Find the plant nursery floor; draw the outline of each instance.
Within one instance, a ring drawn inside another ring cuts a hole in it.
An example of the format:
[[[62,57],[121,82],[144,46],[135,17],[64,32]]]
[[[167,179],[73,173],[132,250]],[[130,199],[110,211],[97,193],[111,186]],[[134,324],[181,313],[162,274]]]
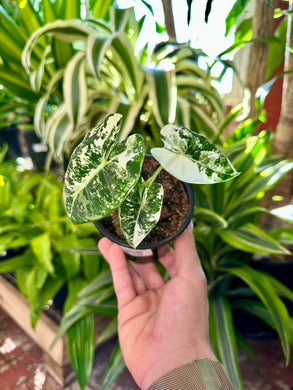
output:
[[[53,376],[47,371],[44,359],[44,354],[42,351],[7,314],[0,306],[0,390],[79,390],[79,387],[73,374],[72,379],[69,384],[65,387],[56,382]],[[248,341],[256,355],[257,362],[254,362],[244,354],[240,353],[240,362],[244,383],[244,390],[293,390],[293,358],[289,366],[286,367],[284,361],[279,342],[277,340],[259,341]],[[107,362],[114,344],[112,341],[98,348],[96,355],[93,371],[86,390],[96,390],[100,389],[103,375],[106,368]],[[129,373],[126,370],[120,377],[115,385],[111,386],[111,390],[139,390],[135,384]]]

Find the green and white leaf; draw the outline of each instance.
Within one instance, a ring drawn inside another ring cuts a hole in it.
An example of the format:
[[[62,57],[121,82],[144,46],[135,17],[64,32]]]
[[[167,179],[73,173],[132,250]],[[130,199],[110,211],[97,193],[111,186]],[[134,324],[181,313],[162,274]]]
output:
[[[119,208],[119,214],[120,224],[127,242],[135,249],[159,221],[163,199],[163,186],[159,183],[154,183],[148,187],[141,176],[136,185],[135,185]]]
[[[85,54],[82,52],[78,52],[71,60],[68,64],[64,73],[63,87],[65,104],[67,108],[70,121],[77,126],[80,124],[86,113],[87,109],[87,101],[88,103],[87,92],[86,80],[85,71]]]
[[[158,160],[165,170],[178,179],[185,182],[200,184],[207,184],[216,183],[228,180],[238,175],[235,169],[227,157],[214,145],[204,136],[194,132],[184,127],[168,124],[161,129],[161,138],[164,144],[164,148],[153,148],[151,151],[152,155]]]
[[[110,114],[96,127],[90,130],[82,142],[76,148],[73,152],[66,173],[64,181],[64,201],[67,213],[74,223],[80,223],[98,220],[104,217],[120,206],[130,190],[136,183],[140,176],[141,168],[144,157],[144,140],[141,135],[135,134],[124,140],[119,143],[119,139],[121,128],[121,114]]]
[[[69,119],[65,103],[62,103],[55,111],[50,117],[47,123],[46,128],[46,132],[45,136],[47,139],[48,144],[55,157],[58,161],[62,161],[62,153],[66,148],[66,144],[73,130],[74,126]]]
[[[67,344],[71,362],[79,382],[81,388],[84,389],[87,383],[91,373],[93,363],[94,355],[95,344],[94,329],[94,317],[93,313],[89,313],[74,324],[67,330]]]
[[[159,126],[161,127],[168,123],[173,123],[175,119],[176,112],[177,96],[177,90],[175,77],[175,73],[174,69],[168,70],[157,67],[153,69],[147,69],[146,75],[150,86],[149,95],[151,99],[153,106],[153,112],[156,120]]]
[[[218,357],[226,369],[232,382],[237,389],[243,389],[237,354],[237,350],[235,334],[233,325],[231,308],[229,302],[224,298],[210,296],[210,331],[211,341]]]
[[[228,244],[243,251],[251,253],[260,253],[283,254],[291,254],[288,250],[280,244],[269,235],[261,230],[253,224],[248,223],[236,229],[227,229],[223,230],[217,229],[216,232],[222,239],[224,241]]]

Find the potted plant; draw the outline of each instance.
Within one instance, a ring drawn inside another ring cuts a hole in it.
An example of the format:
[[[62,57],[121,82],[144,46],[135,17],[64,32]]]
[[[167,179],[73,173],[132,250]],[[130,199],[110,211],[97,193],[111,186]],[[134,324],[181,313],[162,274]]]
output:
[[[116,113],[107,115],[98,126],[90,130],[86,136],[73,152],[64,178],[64,202],[69,217],[76,223],[93,222],[104,232],[111,232],[111,239],[128,248],[147,248],[149,233],[157,231],[150,246],[156,247],[171,240],[183,230],[192,218],[194,202],[192,189],[187,189],[181,182],[211,184],[225,181],[237,176],[237,172],[224,154],[205,137],[183,127],[172,125],[167,125],[163,127],[160,134],[165,147],[151,149],[151,153],[155,160],[149,157],[145,158],[145,146],[143,137],[138,134],[134,134],[124,140],[120,140],[122,115]],[[168,218],[168,214],[175,212],[180,203],[184,206],[180,210],[181,218],[166,236],[162,231],[166,231],[173,220],[173,214]],[[166,202],[176,198],[176,191],[180,191],[177,207],[168,206]],[[185,198],[190,204],[184,205]],[[163,222],[167,217],[167,223]],[[168,209],[165,214],[164,208]]]

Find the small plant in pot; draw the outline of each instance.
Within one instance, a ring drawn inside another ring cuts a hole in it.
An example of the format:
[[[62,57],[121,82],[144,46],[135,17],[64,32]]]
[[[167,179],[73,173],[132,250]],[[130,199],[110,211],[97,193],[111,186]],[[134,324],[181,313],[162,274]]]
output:
[[[90,130],[83,140],[72,153],[64,179],[64,202],[69,218],[76,223],[94,222],[101,232],[125,248],[127,253],[142,256],[152,253],[144,249],[157,247],[172,240],[183,231],[193,217],[194,199],[191,183],[206,184],[216,183],[232,179],[238,174],[226,156],[205,137],[184,127],[170,124],[163,127],[160,134],[164,147],[151,148],[151,156],[145,156],[145,142],[141,135],[135,133],[123,140],[119,139],[122,119],[121,114],[109,114],[98,126]],[[166,229],[177,220],[170,232],[166,236]],[[176,210],[180,205],[183,210]],[[176,201],[172,208],[172,200]]]

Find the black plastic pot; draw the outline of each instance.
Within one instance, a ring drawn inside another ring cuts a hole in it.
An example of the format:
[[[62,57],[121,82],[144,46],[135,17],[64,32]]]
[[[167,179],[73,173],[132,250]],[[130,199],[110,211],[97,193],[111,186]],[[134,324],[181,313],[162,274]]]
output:
[[[186,228],[189,224],[193,216],[194,209],[195,205],[195,199],[193,189],[191,184],[186,183],[182,183],[186,193],[189,200],[189,208],[181,225],[177,231],[171,236],[165,239],[147,244],[141,244],[135,249],[130,246],[126,241],[122,240],[111,235],[103,226],[101,221],[95,221],[94,224],[103,235],[108,238],[115,243],[119,244],[123,248],[124,252],[134,257],[145,257],[152,256],[154,250],[161,246],[169,243],[181,234]]]
[[[6,155],[6,159],[14,159],[22,156],[22,151],[20,139],[18,133],[18,129],[16,125],[12,124],[11,126],[2,128],[0,130],[0,147],[4,146],[6,143],[8,146],[8,150]]]
[[[34,167],[35,167],[39,170],[43,170],[45,166],[48,153],[48,147],[42,143],[40,139],[36,134],[34,130],[24,130],[23,133],[24,138],[27,146],[28,152],[29,155],[33,163]]]

